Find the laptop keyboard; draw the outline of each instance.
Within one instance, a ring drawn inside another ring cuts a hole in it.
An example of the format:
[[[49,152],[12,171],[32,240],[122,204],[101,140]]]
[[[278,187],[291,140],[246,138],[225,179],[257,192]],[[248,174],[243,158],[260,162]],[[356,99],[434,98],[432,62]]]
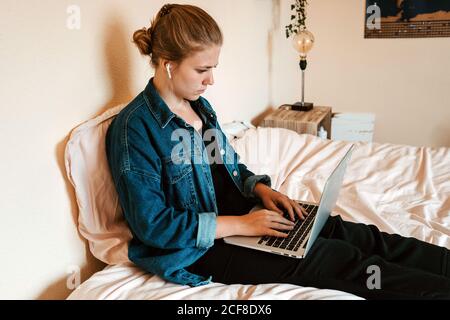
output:
[[[281,231],[287,233],[288,237],[285,238],[272,236],[264,236],[259,240],[258,244],[264,245],[270,247],[285,249],[287,250],[296,252],[300,247],[303,242],[311,229],[315,217],[317,213],[318,207],[317,205],[305,204],[302,203],[301,205],[305,210],[308,214],[304,220],[300,220],[296,214],[294,219],[296,219],[294,229],[287,231]],[[283,216],[290,220],[290,218],[287,213]]]

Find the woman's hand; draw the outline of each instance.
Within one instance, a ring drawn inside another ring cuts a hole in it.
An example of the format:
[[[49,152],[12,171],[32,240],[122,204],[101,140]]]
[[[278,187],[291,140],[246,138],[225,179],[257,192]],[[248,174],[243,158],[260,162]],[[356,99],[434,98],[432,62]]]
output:
[[[294,211],[300,219],[304,219],[307,214],[306,212],[297,201],[291,199],[285,195],[274,190],[262,183],[256,183],[254,190],[255,195],[261,199],[264,207],[270,210],[275,211],[282,215],[284,214],[283,209],[288,212],[289,216],[293,222],[294,220],[295,222]]]
[[[239,235],[248,236],[263,236],[265,235],[279,237],[287,237],[287,233],[281,232],[276,230],[286,230],[291,231],[294,227],[295,223],[283,217],[276,212],[270,210],[264,209],[256,210],[247,214],[240,216],[236,217],[239,221],[236,226],[235,234]]]

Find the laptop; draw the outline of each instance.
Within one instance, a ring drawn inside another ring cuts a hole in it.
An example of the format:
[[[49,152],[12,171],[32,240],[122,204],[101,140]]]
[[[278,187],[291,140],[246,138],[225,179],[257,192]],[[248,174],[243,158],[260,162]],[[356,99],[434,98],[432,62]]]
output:
[[[300,220],[296,215],[296,222],[293,230],[281,232],[288,232],[288,238],[269,236],[258,236],[254,237],[246,236],[233,236],[225,237],[224,241],[229,244],[240,246],[295,258],[304,258],[311,248],[321,231],[332,211],[336,203],[348,162],[354,149],[354,145],[351,145],[344,156],[326,181],[320,200],[318,204],[300,201],[297,201],[308,214],[304,220]],[[256,205],[251,211],[262,209],[262,205]],[[289,218],[286,213],[285,217]]]

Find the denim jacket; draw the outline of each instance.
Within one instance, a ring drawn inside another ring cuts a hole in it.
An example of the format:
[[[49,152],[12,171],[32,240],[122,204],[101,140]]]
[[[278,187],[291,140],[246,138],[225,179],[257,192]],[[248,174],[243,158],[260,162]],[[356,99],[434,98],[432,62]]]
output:
[[[185,285],[197,286],[209,283],[212,279],[188,272],[185,268],[201,257],[214,243],[216,229],[217,205],[210,168],[205,156],[205,145],[199,132],[171,111],[158,94],[151,79],[145,89],[114,118],[106,134],[106,149],[109,166],[123,212],[134,237],[129,244],[129,257],[136,265],[169,281]],[[256,175],[247,169],[245,165],[239,162],[239,157],[229,143],[218,123],[216,114],[206,99],[201,97],[196,101],[190,102],[203,121],[203,130],[211,130],[215,133],[214,140],[208,147],[213,145],[215,149],[215,159],[223,162],[235,186],[246,198],[255,199],[253,188],[258,181],[270,186],[270,177],[266,175]]]

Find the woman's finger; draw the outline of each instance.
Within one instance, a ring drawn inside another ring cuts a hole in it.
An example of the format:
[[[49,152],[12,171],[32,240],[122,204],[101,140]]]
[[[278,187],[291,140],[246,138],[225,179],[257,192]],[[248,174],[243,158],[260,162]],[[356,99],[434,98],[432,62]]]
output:
[[[302,211],[302,208],[300,204],[296,201],[295,200],[291,200],[291,202],[299,218],[303,220],[306,216],[304,208]]]
[[[291,220],[294,221],[295,221],[294,213],[294,209],[292,204],[287,197],[283,197],[278,200],[288,212],[288,214]]]
[[[298,204],[302,212],[305,217],[308,216],[309,213],[308,213],[304,207],[300,204]]]
[[[273,229],[269,229],[267,233],[267,235],[271,236],[284,238],[288,237],[288,233],[281,232]]]
[[[272,229],[283,230],[292,230],[294,227],[294,225],[292,224],[287,225],[287,224],[275,222],[271,227]]]
[[[295,225],[295,222],[291,221],[280,215],[276,215],[275,217],[274,215],[272,222],[279,223],[280,223],[291,226]]]

